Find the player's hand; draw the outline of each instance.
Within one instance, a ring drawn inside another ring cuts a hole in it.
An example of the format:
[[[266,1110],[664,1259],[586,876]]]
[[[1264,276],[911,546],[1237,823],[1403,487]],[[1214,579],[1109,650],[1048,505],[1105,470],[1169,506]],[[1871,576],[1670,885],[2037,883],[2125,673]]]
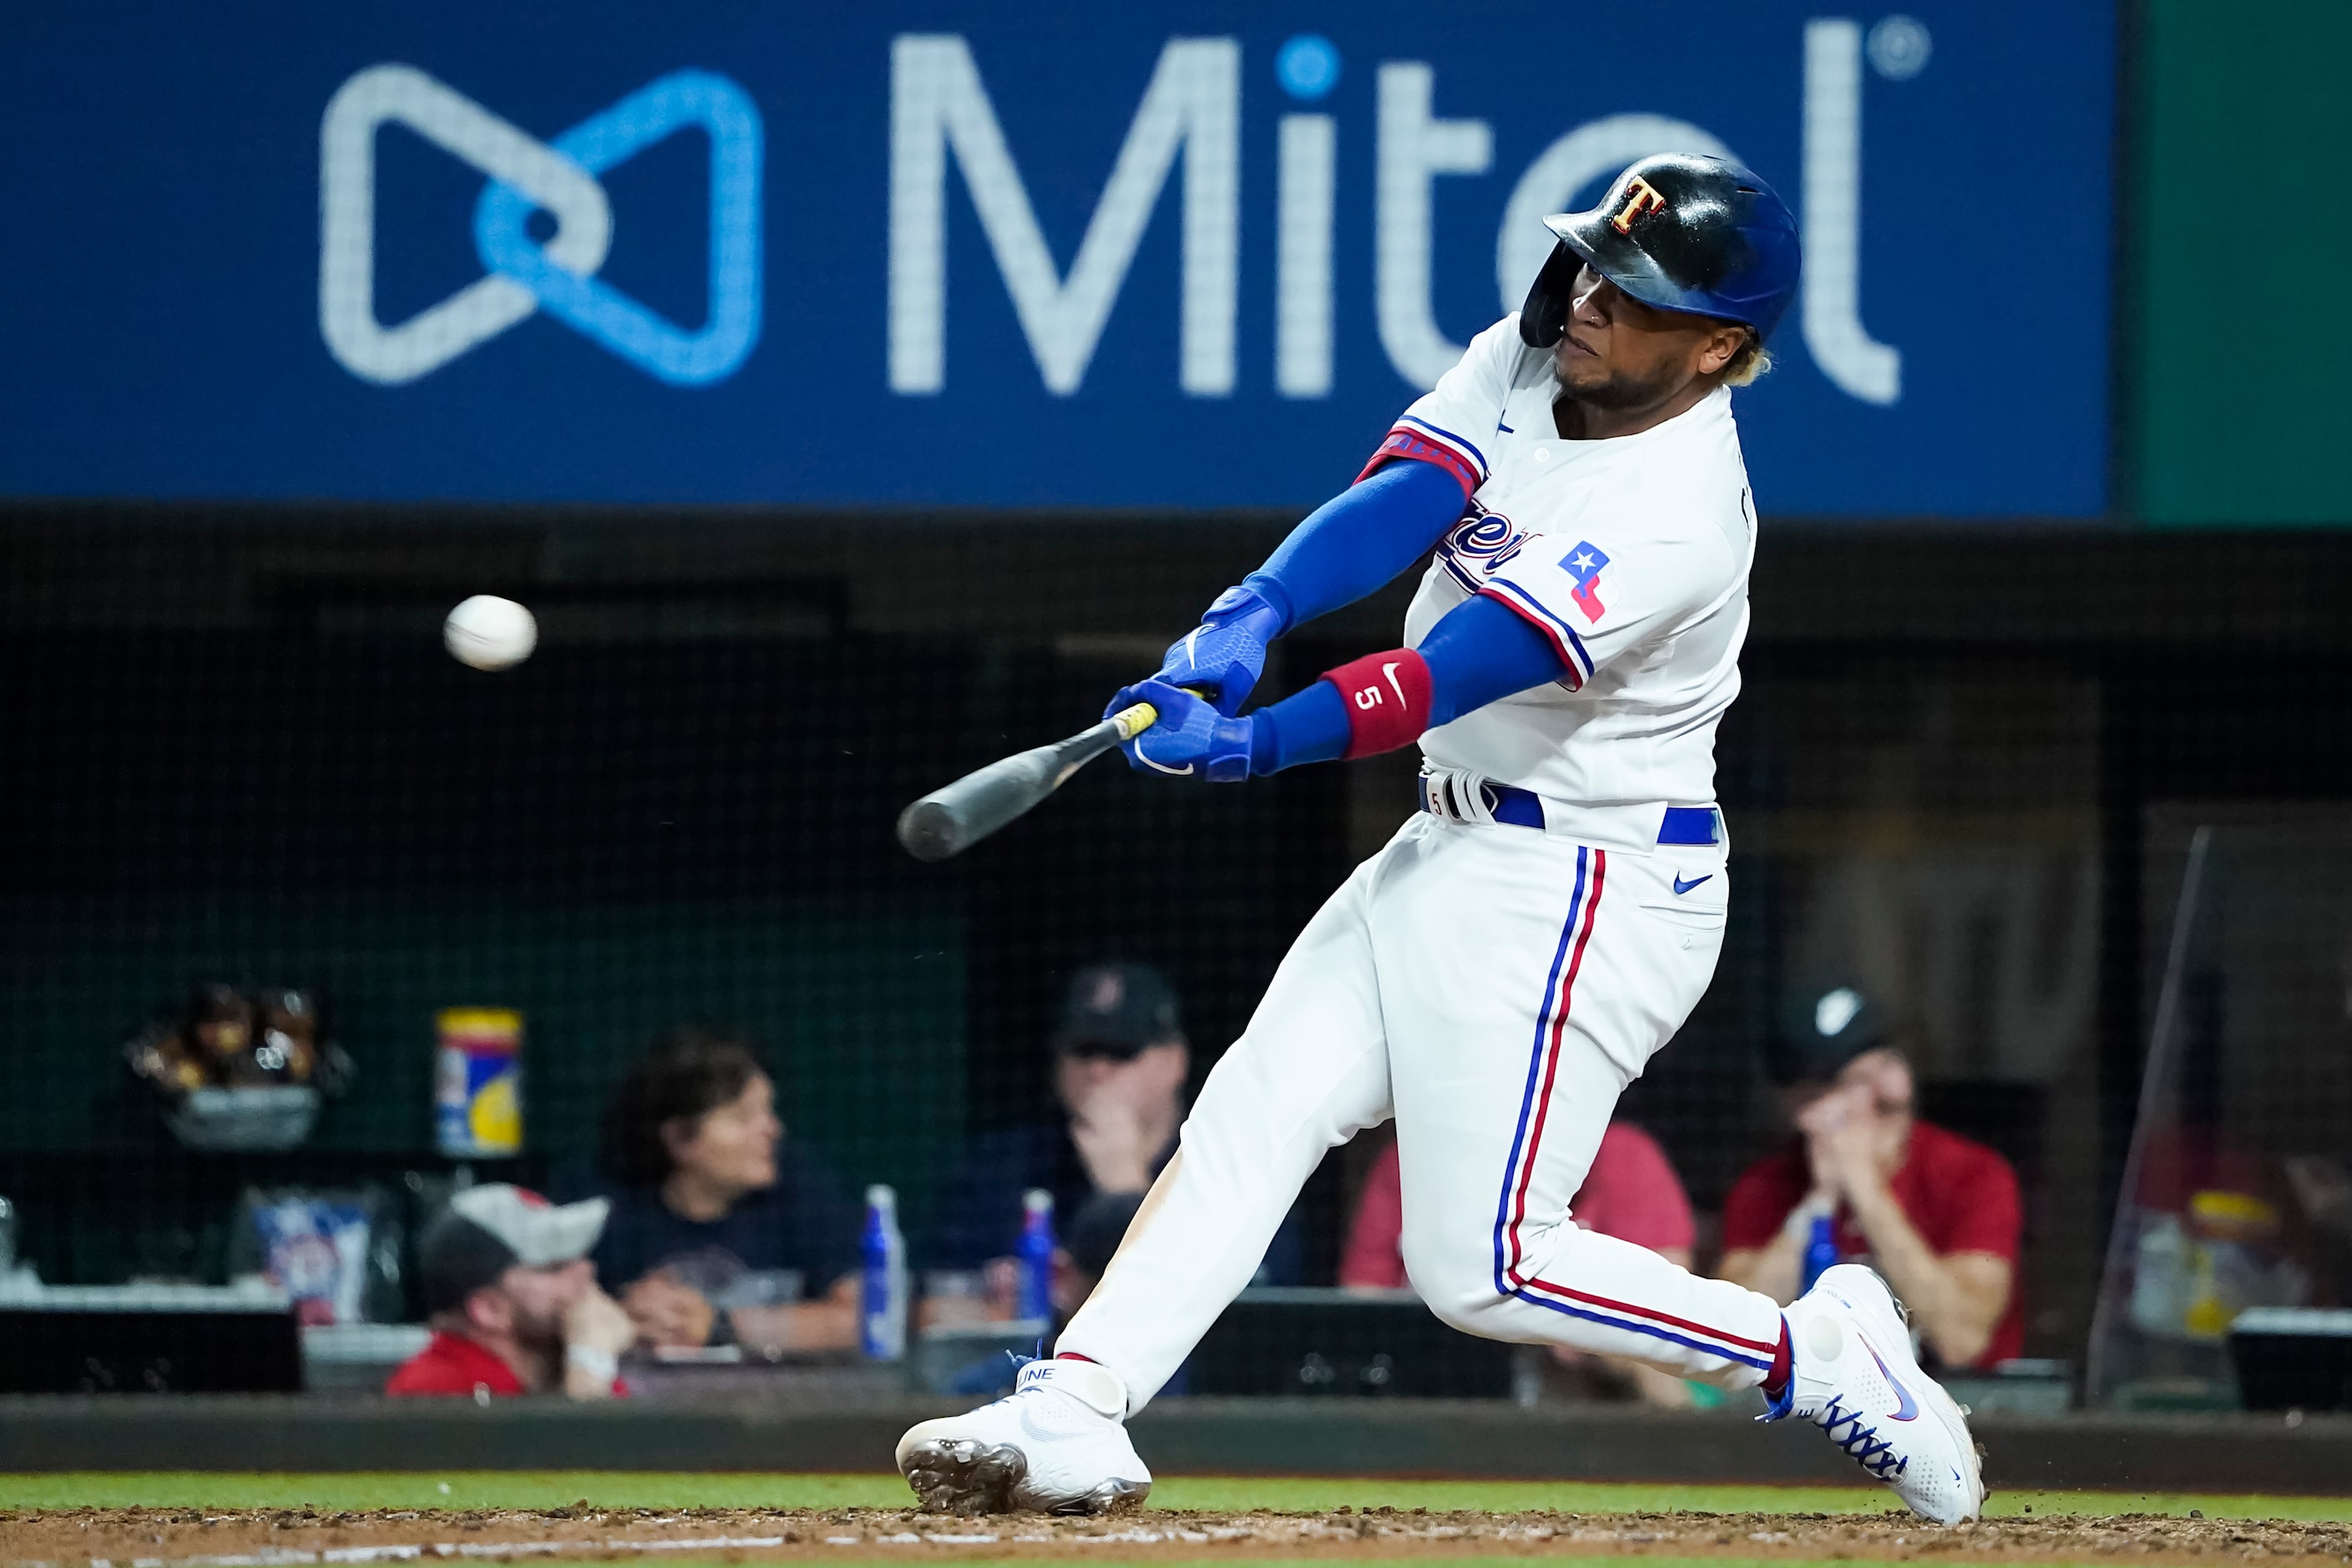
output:
[[[1239,586],[1226,590],[1210,606],[1201,626],[1170,647],[1154,679],[1171,686],[1192,689],[1205,693],[1220,714],[1230,718],[1235,715],[1263,673],[1268,644],[1283,631],[1281,614],[1255,593]]]
[[[1213,783],[1242,782],[1249,776],[1253,726],[1251,720],[1226,717],[1200,697],[1155,679],[1121,689],[1106,710],[1106,718],[1139,701],[1152,704],[1159,716],[1154,725],[1121,747],[1136,771],[1198,778]]]

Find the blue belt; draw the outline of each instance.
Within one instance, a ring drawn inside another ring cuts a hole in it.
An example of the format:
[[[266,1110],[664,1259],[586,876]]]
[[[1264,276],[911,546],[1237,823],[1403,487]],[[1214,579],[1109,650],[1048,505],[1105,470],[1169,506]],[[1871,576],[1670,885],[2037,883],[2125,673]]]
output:
[[[1517,786],[1482,782],[1475,786],[1482,792],[1491,816],[1497,823],[1541,830],[1547,826],[1541,796]],[[1656,842],[1661,845],[1711,846],[1719,842],[1717,831],[1718,813],[1715,807],[1669,807],[1665,811]],[[1426,777],[1418,780],[1419,803],[1423,811],[1444,816],[1462,816],[1432,799],[1432,782]]]

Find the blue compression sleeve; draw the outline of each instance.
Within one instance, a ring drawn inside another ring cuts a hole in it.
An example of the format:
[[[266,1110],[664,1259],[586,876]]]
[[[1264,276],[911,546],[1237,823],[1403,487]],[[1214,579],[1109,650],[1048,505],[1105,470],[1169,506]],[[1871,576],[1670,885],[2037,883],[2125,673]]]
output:
[[[1482,595],[1466,601],[1442,617],[1418,648],[1431,674],[1432,698],[1429,729],[1493,702],[1559,678],[1567,669],[1551,644],[1528,622],[1501,604]],[[1331,682],[1320,679],[1307,689],[1253,714],[1251,773],[1261,775],[1298,764],[1338,758],[1346,752],[1351,732],[1343,696]]]
[[[1428,727],[1434,728],[1501,699],[1559,679],[1568,669],[1551,643],[1529,623],[1499,601],[1482,595],[1474,596],[1442,617],[1418,647],[1432,677],[1432,710]]]
[[[1464,508],[1461,485],[1451,474],[1425,461],[1405,460],[1391,462],[1328,501],[1302,521],[1243,586],[1256,593],[1279,613],[1286,631],[1376,591],[1414,563],[1461,517]]]
[[[1318,679],[1307,689],[1251,714],[1252,731],[1250,771],[1254,776],[1263,776],[1299,763],[1332,760],[1344,755],[1351,732],[1342,694],[1330,681]]]

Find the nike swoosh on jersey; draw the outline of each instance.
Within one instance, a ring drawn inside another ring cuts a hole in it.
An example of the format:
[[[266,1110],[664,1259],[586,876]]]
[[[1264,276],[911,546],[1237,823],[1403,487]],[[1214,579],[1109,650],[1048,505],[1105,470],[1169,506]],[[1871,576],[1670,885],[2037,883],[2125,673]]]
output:
[[[1693,889],[1712,879],[1712,873],[1685,880],[1677,874],[1673,880],[1673,890],[1677,896],[1686,893]]]
[[[1898,1406],[1890,1418],[1896,1421],[1911,1421],[1918,1413],[1918,1409],[1909,1391],[1896,1379],[1873,1347],[1865,1342],[1865,1348],[1898,1399]]]

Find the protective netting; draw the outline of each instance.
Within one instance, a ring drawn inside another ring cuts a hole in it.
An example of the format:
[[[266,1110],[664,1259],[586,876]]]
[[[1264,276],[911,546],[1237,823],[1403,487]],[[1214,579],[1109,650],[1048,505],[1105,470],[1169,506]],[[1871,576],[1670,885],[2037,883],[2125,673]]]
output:
[[[322,524],[290,554],[247,520],[215,514],[173,533],[37,519],[19,526],[0,657],[8,763],[0,772],[0,1011],[10,1026],[0,1165],[20,1258],[49,1284],[226,1283],[269,1264],[275,1226],[366,1224],[376,1272],[338,1307],[342,1317],[415,1321],[415,1231],[461,1171],[570,1192],[597,1178],[599,1121],[623,1077],[667,1027],[696,1021],[740,1032],[772,1071],[787,1134],[854,1199],[871,1182],[896,1188],[918,1279],[956,1168],[980,1136],[1059,1117],[1050,1042],[1073,975],[1105,960],[1157,965],[1180,998],[1195,1081],[1240,1030],[1288,942],[1320,901],[1412,809],[1409,763],[1316,766],[1234,790],[1179,785],[1097,763],[1044,809],[956,862],[919,866],[890,837],[901,805],[971,766],[1082,727],[1174,631],[1155,599],[1107,637],[1104,609],[1055,588],[1023,632],[908,632],[961,590],[937,577],[910,523],[903,580],[774,573],[793,556],[791,525],[706,542],[704,561],[741,560],[681,588],[614,548],[576,579],[451,538],[448,523]],[[1717,1257],[1715,1217],[1738,1173],[1786,1134],[1760,1063],[1789,987],[1827,968],[1856,976],[1894,1016],[1920,1080],[1920,1114],[2005,1154],[2022,1182],[2027,1349],[2079,1359],[2130,1121],[2156,963],[2140,924],[2170,884],[2147,880],[2144,813],[2168,791],[2263,799],[2324,790],[2332,741],[2292,730],[2289,710],[2343,686],[2341,663],[2279,656],[2277,694],[2252,710],[2202,660],[2086,640],[1979,645],[1764,634],[1720,744],[1720,793],[1732,836],[1730,933],[1710,993],[1622,1110],[1657,1137],[1697,1213],[1700,1264]],[[249,998],[257,1039],[308,1007],[292,1032],[324,1062],[315,1128],[278,1151],[213,1146],[126,1064],[126,1048],[183,1030],[204,985]],[[460,1161],[436,1142],[436,1058],[453,1008],[520,1016],[520,1154]],[[464,590],[501,584],[541,609],[543,646],[520,668],[485,675],[442,651],[438,620]],[[1328,1285],[1382,1133],[1328,1159],[1300,1203],[1295,1284]],[[1269,695],[1368,647],[1386,610],[1286,644]],[[969,584],[975,596],[1038,582],[1020,563],[1043,536],[1007,520],[1005,563]],[[1103,542],[1103,573],[1147,573],[1171,528]],[[304,1218],[267,1217],[289,1194],[316,1205]]]

